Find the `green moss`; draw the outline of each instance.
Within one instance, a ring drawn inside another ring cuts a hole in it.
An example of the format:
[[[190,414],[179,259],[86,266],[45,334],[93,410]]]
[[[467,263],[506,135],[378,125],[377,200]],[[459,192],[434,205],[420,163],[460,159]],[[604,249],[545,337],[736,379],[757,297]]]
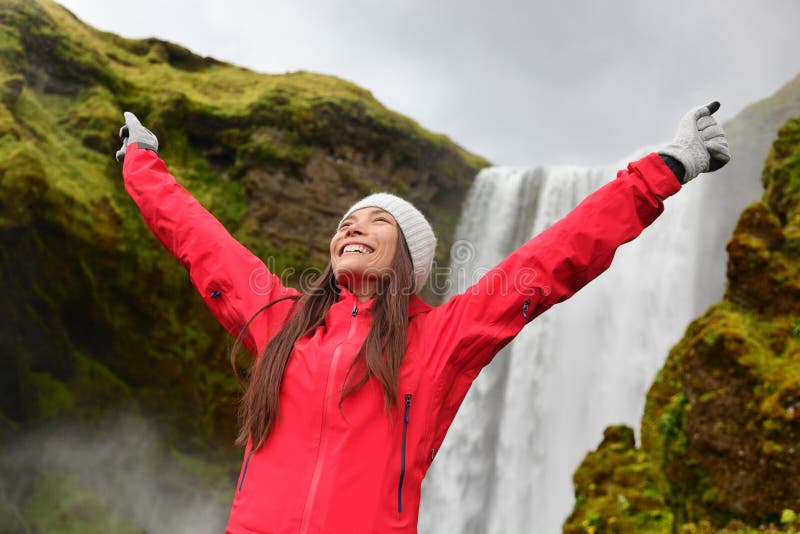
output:
[[[301,180],[302,171],[310,156],[310,150],[307,146],[287,143],[264,134],[255,133],[250,142],[244,143],[238,147],[237,156],[240,165],[232,171],[232,175],[244,174],[247,168],[255,166],[273,166],[288,170],[291,176]]]
[[[80,394],[80,400],[87,409],[123,401],[131,396],[131,387],[118,376],[106,365],[85,354],[77,353],[76,358],[75,375],[69,387]]]
[[[35,208],[49,186],[46,179],[46,173],[40,152],[32,141],[22,143],[5,143],[0,146],[0,159],[3,163],[0,169],[0,213],[0,229],[29,226],[36,216]]]
[[[688,403],[687,397],[683,392],[679,392],[671,398],[658,422],[658,429],[664,443],[664,447],[667,451],[674,447],[680,452],[684,451],[686,446],[684,429],[686,422]]]
[[[142,529],[112,511],[95,494],[83,487],[74,479],[65,475],[51,475],[36,478],[33,482],[29,495],[19,507],[19,517],[24,529],[29,532],[68,533],[105,534],[111,532],[123,534],[144,533]]]
[[[75,400],[74,393],[62,382],[45,373],[32,372],[29,376],[29,384],[36,393],[37,399],[37,403],[36,410],[39,416],[46,419],[69,411],[75,404]]]
[[[797,514],[791,509],[784,509],[781,514],[781,524],[788,525],[792,525],[798,522]]]
[[[655,533],[668,532],[672,524],[672,514],[666,505],[663,496],[665,482],[657,467],[646,453],[636,450],[631,428],[623,426],[613,426],[605,429],[604,438],[597,451],[588,454],[574,475],[576,498],[576,506],[564,525],[564,533],[613,532],[636,532]]]
[[[704,403],[711,402],[718,398],[718,392],[714,391],[708,391],[710,392],[703,393],[698,400],[699,402]]]
[[[121,111],[113,94],[103,86],[95,86],[81,93],[74,103],[67,108],[62,124],[71,134],[78,138],[85,147],[98,152],[107,157],[111,153],[120,145],[116,130],[119,124]]]

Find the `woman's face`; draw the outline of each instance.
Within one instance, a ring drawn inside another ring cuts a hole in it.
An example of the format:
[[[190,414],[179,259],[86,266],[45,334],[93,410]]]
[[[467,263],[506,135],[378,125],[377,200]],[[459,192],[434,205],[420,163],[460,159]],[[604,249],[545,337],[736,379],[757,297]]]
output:
[[[353,288],[354,283],[361,284],[365,282],[375,281],[386,276],[391,270],[397,246],[399,228],[394,218],[385,210],[375,207],[367,207],[355,211],[343,221],[330,243],[331,264],[337,281]]]

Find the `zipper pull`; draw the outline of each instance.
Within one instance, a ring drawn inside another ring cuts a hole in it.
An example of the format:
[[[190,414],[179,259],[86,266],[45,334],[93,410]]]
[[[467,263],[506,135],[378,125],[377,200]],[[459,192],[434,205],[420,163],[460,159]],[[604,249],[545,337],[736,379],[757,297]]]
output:
[[[357,305],[356,304],[353,308],[352,313],[351,312],[352,317],[356,317],[359,311],[359,309]]]
[[[412,395],[410,394],[405,394],[405,407],[404,422],[407,423],[409,422],[409,415],[411,403],[411,399]]]

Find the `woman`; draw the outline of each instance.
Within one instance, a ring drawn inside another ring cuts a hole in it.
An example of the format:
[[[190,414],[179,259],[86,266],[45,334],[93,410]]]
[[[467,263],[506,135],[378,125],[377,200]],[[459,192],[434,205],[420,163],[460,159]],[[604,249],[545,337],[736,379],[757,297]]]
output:
[[[700,173],[722,167],[729,159],[727,140],[711,115],[720,105],[697,106],[682,119],[674,142],[619,171],[617,178],[588,197],[566,217],[519,248],[464,293],[433,309],[416,296],[430,272],[436,239],[425,217],[407,201],[385,193],[368,196],[348,209],[330,243],[330,264],[306,295],[287,287],[235,239],[173,179],[157,155],[158,139],[132,115],[126,112],[119,153],[126,187],[155,235],[189,272],[191,280],[221,324],[257,357],[242,404],[240,440],[247,445],[227,530],[232,533],[416,533],[421,482],[473,380],[484,366],[532,319],[556,303],[566,299],[608,267],[618,246],[635,237],[663,211],[663,200]]]

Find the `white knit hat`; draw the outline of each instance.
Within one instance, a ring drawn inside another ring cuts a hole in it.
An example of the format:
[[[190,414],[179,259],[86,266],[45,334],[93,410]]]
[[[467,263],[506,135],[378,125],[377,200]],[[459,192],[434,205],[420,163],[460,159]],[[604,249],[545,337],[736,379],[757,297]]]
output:
[[[350,207],[340,221],[339,225],[355,211],[368,207],[378,207],[391,214],[398,224],[407,243],[411,257],[414,273],[415,291],[419,291],[424,285],[431,271],[436,245],[436,238],[430,224],[422,213],[408,201],[388,193],[374,193],[360,200]]]

